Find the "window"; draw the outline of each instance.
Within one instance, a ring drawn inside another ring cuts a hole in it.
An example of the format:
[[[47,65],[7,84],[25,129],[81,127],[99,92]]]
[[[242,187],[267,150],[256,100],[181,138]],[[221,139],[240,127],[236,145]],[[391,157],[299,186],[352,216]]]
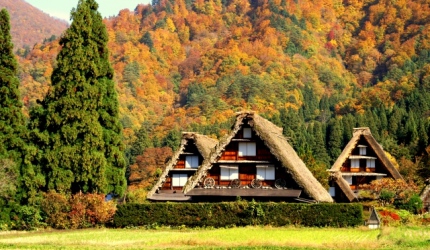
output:
[[[375,159],[367,159],[367,168],[375,168]]]
[[[352,183],[352,176],[344,176],[343,178],[347,181],[349,185],[352,185],[353,181]]]
[[[366,151],[367,147],[366,146],[363,146],[359,147],[359,154],[362,155],[366,155],[366,153],[367,149]]]
[[[243,138],[252,138],[252,129],[250,128],[243,128]]]
[[[256,168],[257,168],[256,175],[257,175],[256,179],[263,180],[275,180],[275,167],[272,165],[257,165]]]
[[[185,168],[198,168],[199,164],[199,157],[197,156],[186,156],[186,159]]]
[[[188,178],[187,174],[173,174],[172,177],[172,186],[181,186],[181,187],[185,185],[187,181]]]
[[[351,159],[351,168],[359,168],[360,166],[360,160],[358,159]]]
[[[256,156],[256,143],[254,142],[240,142],[239,145],[239,153],[238,151],[239,156]]]
[[[238,179],[239,177],[238,170],[238,166],[227,166],[223,165],[225,166],[220,166],[220,179],[223,180],[229,180]]]
[[[334,187],[330,187],[329,190],[329,194],[333,197],[335,197],[335,192],[336,188]]]

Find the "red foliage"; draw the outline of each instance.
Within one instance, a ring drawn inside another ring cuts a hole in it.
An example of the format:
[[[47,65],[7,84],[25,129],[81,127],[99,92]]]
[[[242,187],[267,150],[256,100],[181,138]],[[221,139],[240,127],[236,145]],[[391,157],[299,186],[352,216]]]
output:
[[[400,221],[401,219],[399,215],[394,212],[393,212],[386,210],[380,210],[379,213],[381,217],[381,221],[383,225],[388,225],[393,222],[396,223]]]
[[[383,217],[389,217],[394,220],[397,221],[401,219],[399,215],[393,212],[387,210],[383,210],[378,213]]]

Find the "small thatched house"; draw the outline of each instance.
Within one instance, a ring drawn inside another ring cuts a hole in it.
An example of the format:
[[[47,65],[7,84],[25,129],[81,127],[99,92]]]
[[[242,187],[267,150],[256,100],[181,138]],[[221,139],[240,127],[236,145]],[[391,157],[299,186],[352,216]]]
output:
[[[341,154],[331,168],[330,194],[337,202],[347,201],[351,202],[357,200],[357,195],[361,185],[368,184],[372,181],[378,179],[388,177],[396,179],[402,179],[401,175],[388,158],[380,144],[375,139],[372,135],[370,129],[366,127],[354,129],[352,138],[346,146]]]
[[[189,179],[183,190],[184,194],[195,200],[217,201],[222,200],[233,200],[237,197],[250,198],[261,200],[301,201],[316,202],[329,202],[333,201],[327,190],[315,178],[282,134],[282,129],[253,112],[239,112],[231,132],[214,147],[209,157],[205,158],[195,175]]]
[[[186,201],[191,198],[183,195],[182,190],[187,181],[190,176],[194,175],[203,160],[209,156],[212,148],[219,142],[216,140],[200,134],[188,132],[183,132],[179,149],[174,154],[169,162],[167,163],[166,168],[155,185],[146,197],[150,200],[159,201]]]

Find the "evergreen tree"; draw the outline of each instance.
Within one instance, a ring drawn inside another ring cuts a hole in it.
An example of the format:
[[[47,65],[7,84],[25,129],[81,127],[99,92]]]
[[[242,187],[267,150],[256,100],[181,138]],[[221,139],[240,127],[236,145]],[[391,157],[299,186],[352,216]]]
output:
[[[425,149],[428,145],[428,139],[429,141],[428,132],[428,126],[426,121],[422,119],[420,119],[418,125],[418,135],[419,139],[418,144],[418,153],[422,153],[425,152]]]
[[[313,148],[312,151],[314,156],[316,160],[323,163],[327,166],[329,166],[329,160],[330,158],[326,151],[325,138],[323,132],[323,127],[320,122],[314,122],[313,128],[314,142]]]
[[[21,159],[21,152],[25,144],[23,139],[26,133],[25,120],[22,110],[22,104],[19,89],[19,80],[17,76],[17,68],[18,66],[13,51],[13,45],[11,41],[10,28],[10,18],[6,9],[2,9],[0,12],[0,159],[9,159],[18,164]]]
[[[161,146],[164,147],[169,147],[173,150],[171,151],[175,151],[178,149],[181,139],[181,133],[178,128],[175,128],[169,131],[169,132],[163,140]]]
[[[99,5],[93,0],[80,0],[76,9],[71,12],[72,24],[59,41],[62,48],[57,57],[57,65],[51,77],[52,85],[48,94],[38,107],[31,112],[31,126],[35,135],[35,142],[43,151],[37,161],[39,167],[46,179],[46,189],[65,193],[90,192],[123,194],[126,186],[125,171],[125,163],[121,138],[121,125],[119,119],[118,103],[113,76],[113,70],[108,59],[109,55],[107,47],[108,36],[100,14],[97,10]]]
[[[302,90],[304,102],[303,107],[303,112],[305,120],[305,121],[314,120],[316,116],[316,112],[318,109],[319,104],[318,99],[314,92],[309,86],[305,87],[303,91]]]
[[[334,162],[340,155],[343,149],[343,142],[342,144],[343,134],[340,120],[336,118],[332,118],[329,122],[328,131],[328,151],[329,155],[331,158],[331,163],[335,163]]]
[[[148,130],[147,126],[142,125],[140,129],[137,131],[135,140],[132,144],[130,150],[130,164],[134,163],[135,159],[137,156],[142,154],[146,148],[154,147],[153,146],[153,144],[149,137],[147,130]]]
[[[10,207],[15,207],[14,203],[19,201],[19,196],[16,196],[16,192],[19,185],[18,173],[23,161],[22,160],[26,144],[24,140],[27,133],[24,116],[21,110],[22,106],[19,89],[19,81],[17,75],[17,63],[13,51],[13,45],[11,41],[10,28],[10,16],[6,9],[0,10],[0,224],[4,223],[9,221],[9,215]]]
[[[388,119],[387,117],[385,108],[382,106],[376,110],[379,116],[380,120],[380,131],[381,136],[385,134],[388,130]]]
[[[396,105],[397,106],[394,106],[392,114],[390,116],[388,124],[388,130],[391,136],[396,139],[400,134],[400,130],[402,126],[402,120],[404,116],[405,110],[400,108]]]
[[[147,31],[141,38],[139,41],[144,44],[148,46],[150,50],[153,50],[154,46],[152,38],[150,33]]]
[[[345,145],[351,140],[352,136],[353,130],[356,126],[356,123],[355,118],[352,114],[348,114],[342,117],[343,135],[343,144]]]

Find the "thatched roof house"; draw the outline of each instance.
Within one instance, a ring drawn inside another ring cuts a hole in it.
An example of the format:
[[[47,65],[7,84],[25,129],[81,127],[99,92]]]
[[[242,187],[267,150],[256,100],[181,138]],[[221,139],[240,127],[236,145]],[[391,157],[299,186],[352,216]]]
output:
[[[235,124],[233,126],[231,132],[214,147],[209,157],[205,158],[195,175],[190,178],[184,187],[183,191],[186,195],[198,186],[201,186],[211,168],[218,163],[226,148],[232,142],[233,138],[237,138],[238,132],[243,130],[243,126],[250,127],[255,135],[259,142],[262,141],[263,146],[268,149],[269,153],[274,156],[284,170],[290,175],[300,189],[310,198],[318,202],[331,202],[333,201],[327,190],[319,183],[296,153],[282,133],[282,128],[277,126],[253,112],[248,111],[237,113]],[[238,141],[244,139],[233,139]],[[253,163],[248,160],[247,163]]]
[[[332,179],[337,186],[336,189],[342,192],[347,201],[353,202],[357,199],[356,191],[361,184],[367,184],[372,180],[384,177],[390,177],[396,179],[402,179],[402,177],[391,161],[389,160],[382,147],[375,139],[372,135],[370,129],[367,127],[363,127],[359,128],[354,128],[353,136],[333,165],[330,170]]]
[[[189,200],[189,198],[184,196],[181,191],[177,192],[171,188],[172,192],[159,192],[165,183],[167,179],[172,177],[171,173],[176,171],[184,172],[184,170],[189,172],[193,170],[191,167],[190,169],[184,168],[176,168],[183,157],[192,153],[189,152],[194,152],[194,154],[201,158],[200,162],[209,156],[212,148],[219,142],[212,138],[197,133],[191,132],[183,132],[181,142],[178,150],[175,152],[170,160],[166,165],[166,167],[159,179],[152,189],[147,193],[147,198],[151,200]],[[195,174],[192,171],[189,175]]]

